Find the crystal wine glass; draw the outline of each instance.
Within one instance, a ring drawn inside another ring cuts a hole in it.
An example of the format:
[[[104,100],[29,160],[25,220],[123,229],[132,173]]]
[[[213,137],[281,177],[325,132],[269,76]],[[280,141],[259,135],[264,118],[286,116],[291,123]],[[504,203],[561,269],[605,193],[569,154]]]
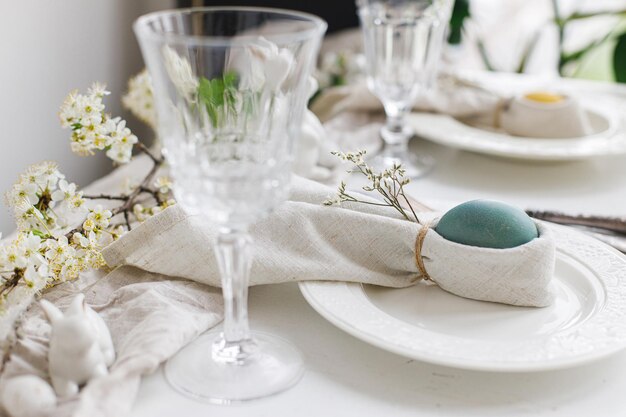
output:
[[[384,146],[381,152],[370,163],[378,170],[389,168],[396,164],[402,163],[408,177],[415,178],[427,173],[433,167],[433,159],[427,155],[419,157],[408,152],[408,142],[413,133],[404,118],[420,93],[430,86],[435,77],[453,0],[357,0],[358,11],[363,35],[366,60],[367,83],[369,88],[383,103],[387,119],[381,130]]]
[[[297,349],[283,339],[264,333],[251,332],[248,325],[247,292],[252,256],[249,226],[276,208],[288,195],[294,142],[299,135],[302,116],[307,102],[307,85],[326,25],[324,21],[312,15],[276,9],[219,7],[157,12],[140,17],[134,26],[146,64],[152,77],[158,120],[158,130],[175,185],[174,190],[178,202],[187,210],[201,214],[219,231],[214,248],[221,276],[225,315],[222,332],[208,332],[183,349],[165,365],[165,375],[171,385],[188,396],[217,403],[227,403],[264,397],[287,389],[299,380],[303,372],[302,358]]]

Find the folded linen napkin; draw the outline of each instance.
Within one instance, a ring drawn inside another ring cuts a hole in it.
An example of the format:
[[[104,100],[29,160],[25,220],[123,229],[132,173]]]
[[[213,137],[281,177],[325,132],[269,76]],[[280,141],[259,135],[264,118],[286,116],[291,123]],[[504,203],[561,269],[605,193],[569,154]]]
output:
[[[593,133],[588,114],[575,97],[563,95],[540,93],[545,96],[563,97],[555,102],[542,102],[528,99],[539,94],[516,94],[492,90],[476,84],[452,72],[444,72],[439,75],[436,87],[421,94],[412,108],[417,111],[446,114],[463,121],[472,126],[489,129],[501,129],[509,135],[538,138],[566,138],[586,136]],[[329,88],[320,94],[311,105],[311,109],[323,123],[344,112],[371,112],[383,110],[382,104],[369,90],[364,81],[352,85]]]
[[[495,249],[474,247],[447,241],[432,228],[419,232],[425,226],[404,220],[394,208],[344,202],[341,207],[328,207],[321,204],[334,190],[319,183],[296,177],[290,199],[273,214],[252,227],[251,233],[256,245],[250,285],[310,280],[352,281],[391,287],[407,287],[428,276],[446,291],[466,298],[524,306],[546,306],[552,302],[551,280],[554,269],[554,244],[548,229],[538,223],[539,237],[526,244],[511,249]],[[219,275],[210,247],[216,236],[216,228],[205,223],[202,216],[188,215],[179,205],[148,221],[106,248],[103,254],[109,266],[128,265],[154,273],[183,278],[216,286],[220,286]],[[361,200],[377,202],[366,196],[359,196]],[[416,257],[424,260],[420,266]]]
[[[418,100],[414,105],[414,110],[448,114],[454,117],[470,117],[495,111],[501,99],[498,95],[490,91],[465,81],[460,77],[452,73],[441,73],[438,78],[437,87],[427,91],[418,96]],[[362,112],[382,111],[383,107],[379,99],[370,92],[364,80],[354,84],[330,88],[322,92],[311,104],[310,108],[319,118],[322,122],[326,122],[339,114],[347,111]]]

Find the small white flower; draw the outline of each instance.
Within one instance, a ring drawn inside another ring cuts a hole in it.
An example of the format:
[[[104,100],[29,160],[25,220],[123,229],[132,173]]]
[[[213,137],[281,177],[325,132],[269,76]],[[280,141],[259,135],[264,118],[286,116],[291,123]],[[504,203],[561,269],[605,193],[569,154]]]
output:
[[[37,184],[42,190],[56,187],[58,181],[66,177],[58,170],[58,166],[55,162],[45,161],[38,164],[31,165],[27,170],[25,175],[29,178],[29,182]]]
[[[72,237],[72,242],[75,244],[80,246],[84,248],[89,248],[90,246],[90,239],[81,233],[75,232]],[[88,233],[91,234],[95,234],[93,231]]]
[[[35,269],[34,265],[29,265],[24,272],[24,279],[28,285],[38,290],[42,289],[46,286],[48,277],[48,269],[47,265],[42,265]]]
[[[26,257],[30,257],[38,254],[42,247],[42,242],[40,237],[29,232],[26,236],[18,240],[19,249],[23,252]]]
[[[139,204],[135,204],[133,207],[133,213],[136,217],[137,221],[142,222],[148,217],[145,212],[143,205]]]
[[[62,235],[56,239],[50,239],[46,240],[46,245],[47,249],[45,253],[46,259],[50,260],[63,261],[69,256],[73,255],[74,250],[69,244],[68,240],[66,236]]]
[[[44,222],[40,213],[35,207],[27,203],[23,203],[15,208],[14,212],[18,230],[22,231],[29,230],[33,228],[41,227]]]
[[[92,221],[96,228],[103,229],[109,226],[110,220],[112,216],[112,212],[108,209],[104,209],[100,204],[90,211],[87,219]]]
[[[110,149],[106,153],[107,157],[118,163],[123,164],[130,162],[132,155],[133,146],[123,143],[119,143],[112,144]]]
[[[92,219],[88,218],[83,222],[83,224],[82,226],[85,231],[91,231],[95,229],[95,223]]]
[[[101,98],[105,96],[110,94],[110,91],[106,90],[106,85],[95,81],[89,89],[87,94],[97,97]]]
[[[21,269],[25,268],[28,264],[28,258],[22,250],[21,251],[16,241],[7,248],[6,257],[6,264],[9,270],[17,269]]]
[[[39,193],[39,188],[37,184],[27,183],[18,183],[13,186],[12,190],[7,193],[7,199],[10,204],[14,206],[25,202],[32,205],[36,204],[39,200],[38,191]]]
[[[163,176],[159,177],[155,180],[154,185],[158,190],[159,194],[166,194],[171,190],[172,186],[172,182],[170,178],[166,176]]]
[[[83,193],[82,191],[74,194],[68,201],[68,206],[69,206],[71,210],[78,210],[82,208],[84,208],[85,199],[83,197]]]
[[[81,240],[81,245],[86,248],[91,249],[95,249],[101,246],[101,242],[100,241],[102,237],[108,235],[106,234],[99,234],[93,231],[90,231],[85,238],[87,240]]]
[[[56,202],[66,200],[71,200],[75,196],[76,192],[76,184],[72,183],[68,183],[65,179],[59,181],[58,185],[58,189],[52,193],[52,200]]]

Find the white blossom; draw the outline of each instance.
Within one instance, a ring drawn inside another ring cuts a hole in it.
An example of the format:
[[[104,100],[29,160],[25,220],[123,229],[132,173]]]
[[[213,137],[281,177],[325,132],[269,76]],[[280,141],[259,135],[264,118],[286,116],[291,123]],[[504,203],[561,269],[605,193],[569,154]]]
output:
[[[36,184],[17,182],[7,194],[7,200],[9,204],[14,206],[25,202],[31,205],[36,204],[39,200],[38,191],[39,193],[39,188]]]
[[[146,213],[146,211],[142,204],[135,204],[133,207],[133,213],[137,220],[137,221],[142,222],[146,220],[149,216]]]
[[[61,107],[60,116],[62,126],[72,129],[71,144],[72,151],[81,155],[91,155],[97,150],[105,150],[108,157],[119,163],[129,162],[132,156],[133,145],[139,141],[126,126],[126,122],[118,117],[112,118],[104,112],[105,107],[102,101],[103,97],[109,93],[102,84],[94,83],[85,96],[75,91],[68,96]]]
[[[193,73],[192,68],[187,58],[180,56],[175,50],[168,46],[163,47],[163,57],[166,71],[173,84],[181,95],[183,97],[189,102],[194,101],[199,84],[198,80]]]
[[[160,194],[166,194],[171,190],[172,186],[172,181],[169,177],[165,176],[160,176],[162,177],[159,177],[155,180],[154,185],[157,189]]]
[[[58,184],[58,189],[51,194],[52,200],[56,202],[66,200],[71,200],[76,194],[76,184],[72,183],[69,183],[65,180],[60,180]]]
[[[93,209],[91,209],[87,219],[92,221],[94,225],[94,228],[100,229],[104,229],[108,227],[112,216],[112,212],[108,209],[104,209],[100,204]]]
[[[151,77],[146,68],[138,74],[130,79],[128,83],[128,92],[122,98],[122,102],[125,108],[129,110],[139,119],[147,124],[154,129],[156,129],[156,112],[154,100],[154,95]]]
[[[132,145],[122,144],[116,143],[110,147],[110,148],[106,153],[107,156],[114,161],[121,164],[127,163],[131,160],[132,156],[132,149],[133,149]]]
[[[264,89],[273,94],[277,93],[290,75],[294,67],[295,61],[292,52],[285,48],[280,48],[275,44],[262,37],[253,44],[234,57],[231,63],[231,68],[237,72],[239,77],[239,88],[243,90],[250,90],[256,92],[260,91]]]

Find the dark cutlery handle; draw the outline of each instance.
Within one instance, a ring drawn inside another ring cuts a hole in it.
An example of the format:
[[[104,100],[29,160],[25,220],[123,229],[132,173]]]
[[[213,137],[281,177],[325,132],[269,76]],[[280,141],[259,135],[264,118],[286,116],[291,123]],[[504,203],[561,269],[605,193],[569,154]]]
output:
[[[526,213],[532,217],[540,220],[544,220],[559,224],[584,226],[607,230],[619,234],[626,235],[626,218],[585,215],[570,215],[559,212],[551,211],[539,211],[527,210]]]

